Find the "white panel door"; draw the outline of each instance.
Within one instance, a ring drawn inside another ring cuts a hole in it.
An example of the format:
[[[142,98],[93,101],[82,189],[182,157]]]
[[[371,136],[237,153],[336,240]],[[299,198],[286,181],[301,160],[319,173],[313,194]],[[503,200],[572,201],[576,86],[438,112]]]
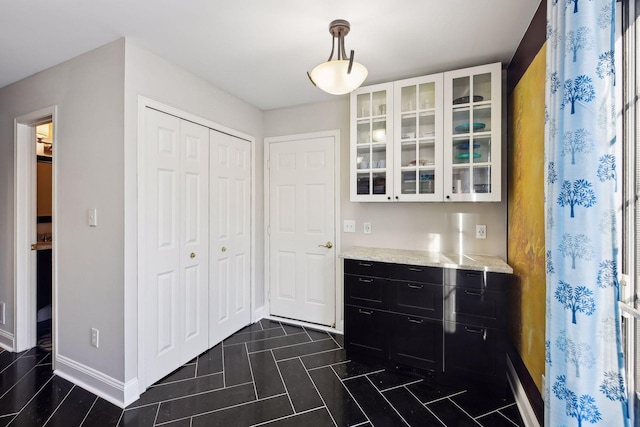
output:
[[[145,299],[145,385],[150,385],[208,348],[207,310],[208,292],[208,168],[209,154],[208,129],[147,108],[146,113],[145,145],[145,199],[144,222],[145,279],[143,284]]]
[[[212,347],[251,322],[250,297],[250,245],[251,173],[251,145],[248,141],[219,132],[210,130],[211,148],[211,240],[210,253],[211,277],[209,291],[210,321],[209,330],[209,346]]]
[[[327,325],[333,325],[335,318],[335,250],[332,246],[335,241],[334,168],[334,136],[269,143],[269,261],[270,313],[274,315]]]

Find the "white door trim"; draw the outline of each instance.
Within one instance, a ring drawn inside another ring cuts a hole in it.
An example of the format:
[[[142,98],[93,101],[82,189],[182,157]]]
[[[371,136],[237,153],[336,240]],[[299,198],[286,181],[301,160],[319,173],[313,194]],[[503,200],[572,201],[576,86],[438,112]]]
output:
[[[36,182],[35,126],[49,121],[53,122],[53,142],[57,143],[57,106],[53,105],[15,118],[14,123],[14,308],[14,330],[13,351],[18,352],[31,348],[36,345],[36,266],[31,248],[31,244],[36,242],[36,194],[34,190]],[[56,266],[57,254],[57,239],[53,240],[52,247],[52,330],[53,348],[52,361],[54,370],[59,351],[57,343],[57,270]],[[57,151],[52,160],[52,180],[53,184],[52,205],[52,232],[55,237],[57,233],[56,198],[57,190]]]
[[[251,262],[250,266],[251,294],[251,307],[252,323],[262,317],[256,314],[255,293],[255,256],[256,238],[255,227],[256,209],[255,190],[256,186],[255,161],[255,137],[249,135],[156,101],[139,95],[138,99],[137,168],[137,207],[138,211],[137,224],[137,260],[138,264],[137,277],[137,294],[138,298],[137,311],[138,360],[137,367],[137,374],[140,393],[144,392],[146,381],[143,367],[145,353],[144,340],[139,337],[145,337],[144,320],[146,315],[144,301],[146,301],[143,285],[145,274],[144,240],[145,196],[144,188],[145,170],[145,109],[150,108],[206,127],[251,142],[251,148]]]
[[[335,214],[334,218],[335,224],[335,248],[334,252],[335,278],[335,328],[341,328],[343,294],[342,289],[342,263],[338,262],[341,248],[340,208],[341,204],[340,187],[340,129],[325,131],[265,138],[264,143],[264,205],[264,251],[265,255],[264,264],[264,294],[265,300],[264,311],[267,316],[271,313],[269,297],[271,288],[270,281],[270,256],[269,252],[270,242],[269,230],[270,220],[270,212],[269,208],[270,198],[270,175],[269,171],[270,151],[270,144],[307,139],[334,137],[334,159],[335,169],[334,182]]]

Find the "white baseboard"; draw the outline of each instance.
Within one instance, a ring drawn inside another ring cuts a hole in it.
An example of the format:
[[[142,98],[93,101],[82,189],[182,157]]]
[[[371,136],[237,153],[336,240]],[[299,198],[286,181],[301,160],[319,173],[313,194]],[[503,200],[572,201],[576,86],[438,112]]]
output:
[[[510,359],[507,356],[507,378],[521,416],[526,427],[540,427],[540,425],[533,409],[527,397],[524,387],[523,387]]]
[[[0,347],[8,351],[13,352],[15,347],[14,335],[6,331],[0,329]]]
[[[260,319],[264,318],[264,306],[257,308],[254,310],[253,317],[253,321],[254,323],[259,321]]]
[[[70,381],[75,384],[121,408],[125,407],[139,398],[137,377],[126,384],[94,369],[70,359],[64,356],[58,355],[55,361],[55,374]]]

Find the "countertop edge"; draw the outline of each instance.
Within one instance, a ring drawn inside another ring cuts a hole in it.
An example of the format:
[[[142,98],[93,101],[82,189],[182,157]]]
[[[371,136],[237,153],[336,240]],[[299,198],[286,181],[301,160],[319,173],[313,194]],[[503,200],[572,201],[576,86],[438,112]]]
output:
[[[342,251],[339,257],[345,259],[382,262],[444,268],[469,270],[499,273],[513,274],[513,269],[504,260],[496,256],[471,254],[451,254],[436,252],[419,251],[398,249],[379,248],[355,246]]]

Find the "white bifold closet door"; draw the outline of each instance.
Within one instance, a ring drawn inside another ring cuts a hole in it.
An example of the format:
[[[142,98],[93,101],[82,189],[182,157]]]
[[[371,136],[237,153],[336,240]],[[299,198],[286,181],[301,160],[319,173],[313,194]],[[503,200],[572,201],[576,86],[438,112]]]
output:
[[[251,146],[250,142],[227,134],[210,130],[211,150],[211,174],[210,178],[211,198],[211,238],[210,263],[211,267],[210,300],[210,324],[209,335],[210,347],[218,343],[251,322],[250,292],[251,280],[250,273],[251,267]]]
[[[144,271],[144,330],[145,349],[144,382],[147,387],[207,349],[209,342],[209,298],[208,293],[209,271],[209,129],[158,111],[146,108],[146,117],[144,167],[144,224]]]

